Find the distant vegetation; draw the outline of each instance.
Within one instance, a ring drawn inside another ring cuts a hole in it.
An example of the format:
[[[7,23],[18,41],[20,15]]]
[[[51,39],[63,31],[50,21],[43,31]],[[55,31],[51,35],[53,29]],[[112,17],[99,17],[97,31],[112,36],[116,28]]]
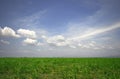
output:
[[[120,79],[120,58],[0,58],[0,79]]]

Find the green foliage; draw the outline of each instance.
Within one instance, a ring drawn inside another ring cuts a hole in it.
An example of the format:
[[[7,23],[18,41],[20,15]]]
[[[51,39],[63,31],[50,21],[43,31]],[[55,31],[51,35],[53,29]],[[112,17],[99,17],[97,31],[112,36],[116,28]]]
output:
[[[120,58],[0,58],[0,79],[120,79]]]

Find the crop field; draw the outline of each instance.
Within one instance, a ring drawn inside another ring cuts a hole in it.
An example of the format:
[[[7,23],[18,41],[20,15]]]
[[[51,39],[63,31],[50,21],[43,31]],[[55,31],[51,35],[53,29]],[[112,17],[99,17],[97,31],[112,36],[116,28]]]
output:
[[[120,79],[120,58],[0,58],[0,79]]]

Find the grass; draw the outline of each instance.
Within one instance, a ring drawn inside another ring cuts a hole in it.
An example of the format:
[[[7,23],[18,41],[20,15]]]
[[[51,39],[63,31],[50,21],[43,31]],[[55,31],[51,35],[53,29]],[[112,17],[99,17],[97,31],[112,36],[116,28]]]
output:
[[[120,58],[0,58],[0,79],[120,79]]]

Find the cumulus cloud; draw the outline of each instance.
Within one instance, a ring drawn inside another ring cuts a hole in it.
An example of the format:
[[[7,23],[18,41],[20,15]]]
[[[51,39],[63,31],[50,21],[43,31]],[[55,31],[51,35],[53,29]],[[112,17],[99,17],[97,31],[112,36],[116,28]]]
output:
[[[21,37],[17,34],[16,33],[12,28],[8,27],[1,28],[0,26],[0,36],[11,37],[17,37],[15,38]]]
[[[64,36],[60,35],[55,35],[57,36],[54,36],[47,38],[44,36],[42,37],[45,38],[47,43],[51,45],[60,46],[66,46],[67,44],[67,43]]]
[[[36,45],[39,46],[44,46],[44,43],[39,42],[38,41]]]
[[[60,41],[61,42],[65,40],[65,38],[61,35],[55,35],[57,36],[53,36],[47,39],[47,41],[48,43]]]
[[[27,37],[24,41],[23,39],[23,43],[29,45],[36,45],[37,44],[37,40],[28,38]]]
[[[21,35],[22,36],[29,38],[36,38],[37,36],[35,31],[24,29],[21,29],[17,30],[17,33]]]
[[[74,48],[75,48],[77,47],[73,45],[69,45],[69,47]]]
[[[11,43],[9,41],[1,40],[0,41],[2,44],[7,44],[7,45]]]
[[[42,35],[41,38],[47,40],[48,38],[44,35]]]

